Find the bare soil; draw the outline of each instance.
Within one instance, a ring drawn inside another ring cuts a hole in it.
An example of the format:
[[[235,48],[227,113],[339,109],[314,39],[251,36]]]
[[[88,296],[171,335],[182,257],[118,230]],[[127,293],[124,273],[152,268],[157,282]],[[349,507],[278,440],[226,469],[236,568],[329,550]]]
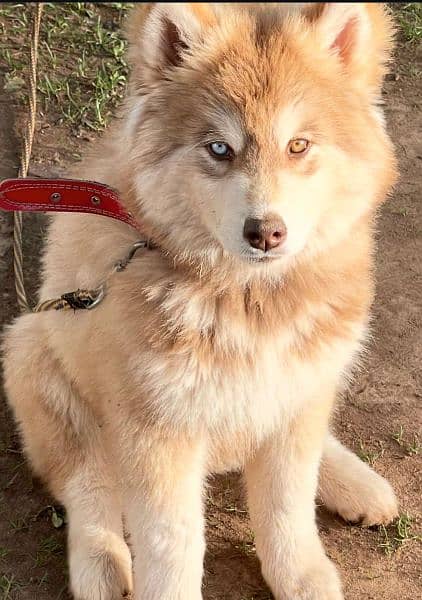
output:
[[[318,517],[321,534],[328,553],[341,570],[347,600],[413,600],[422,596],[420,541],[411,538],[417,534],[420,522],[422,484],[420,449],[417,439],[421,423],[422,305],[422,147],[420,139],[422,128],[421,108],[422,84],[417,75],[422,67],[421,48],[401,44],[384,92],[388,124],[400,158],[401,181],[380,213],[377,262],[377,295],[374,307],[374,338],[366,367],[358,376],[349,394],[343,399],[335,416],[335,428],[340,438],[390,480],[399,495],[402,510],[412,517],[413,525],[402,544],[396,527],[366,529],[350,525],[318,508]],[[65,527],[55,528],[52,521],[53,500],[31,476],[21,451],[15,428],[3,396],[0,400],[0,600],[57,600],[68,597],[65,551]],[[272,597],[261,577],[250,531],[240,476],[234,474],[210,480],[208,499],[208,546],[205,565],[204,600],[264,600]],[[70,139],[64,129],[41,118],[37,128],[37,139],[31,171],[36,175],[61,175],[74,156],[91,143],[89,139]],[[0,215],[0,324],[7,324],[17,314],[11,265],[10,219]],[[0,177],[15,176],[17,143],[11,123],[13,115],[18,124],[22,114],[2,92],[0,96]],[[31,296],[37,285],[38,262],[46,221],[41,215],[25,218],[25,271]],[[387,554],[385,544],[392,546]]]

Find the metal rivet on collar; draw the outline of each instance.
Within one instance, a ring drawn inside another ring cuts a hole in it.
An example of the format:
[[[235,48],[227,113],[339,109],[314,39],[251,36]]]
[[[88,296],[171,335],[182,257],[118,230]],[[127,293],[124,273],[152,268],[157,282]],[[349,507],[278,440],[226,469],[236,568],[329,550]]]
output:
[[[101,203],[101,199],[97,196],[93,195],[92,197],[91,195],[91,200],[92,204],[93,204],[97,206]]]
[[[61,194],[57,192],[55,192],[50,195],[50,200],[53,202],[59,202],[61,199]]]

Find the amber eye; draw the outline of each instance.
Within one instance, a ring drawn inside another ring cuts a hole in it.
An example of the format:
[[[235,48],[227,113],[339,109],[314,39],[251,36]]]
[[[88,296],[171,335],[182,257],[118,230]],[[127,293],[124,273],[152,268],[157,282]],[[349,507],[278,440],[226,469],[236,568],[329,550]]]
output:
[[[294,139],[289,142],[288,147],[288,153],[291,155],[296,155],[303,154],[308,150],[310,146],[310,142],[308,140],[301,138],[297,138],[299,139]]]

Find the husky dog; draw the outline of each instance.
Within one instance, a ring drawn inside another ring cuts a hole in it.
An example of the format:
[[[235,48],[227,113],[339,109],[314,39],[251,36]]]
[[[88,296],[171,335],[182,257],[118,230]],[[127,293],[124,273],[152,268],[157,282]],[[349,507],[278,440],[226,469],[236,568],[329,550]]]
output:
[[[396,180],[396,161],[377,102],[392,43],[392,22],[383,4],[349,3],[162,3],[136,6],[128,25],[131,80],[122,114],[79,176],[114,186],[155,247],[136,256],[126,271],[113,278],[106,299],[93,311],[48,312],[21,316],[6,332],[4,346],[5,385],[32,467],[68,511],[70,586],[76,600],[115,600],[131,590],[135,600],[200,600],[205,545],[203,492],[208,474],[243,469],[250,515],[264,577],[277,600],[340,600],[343,596],[336,568],[326,556],[316,528],[314,500],[318,492],[325,506],[347,520],[370,525],[389,522],[397,513],[397,501],[389,484],[338,442],[329,430],[330,413],[367,339],[369,312],[373,297],[374,215]],[[56,215],[49,229],[40,301],[99,282],[138,237],[126,224],[91,215]],[[130,537],[131,552],[124,539],[123,520]]]

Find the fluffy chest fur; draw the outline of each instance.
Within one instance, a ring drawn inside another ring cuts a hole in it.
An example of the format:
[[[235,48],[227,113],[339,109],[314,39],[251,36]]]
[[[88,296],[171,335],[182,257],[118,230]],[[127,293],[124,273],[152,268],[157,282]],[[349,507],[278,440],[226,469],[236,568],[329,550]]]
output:
[[[251,280],[248,285],[224,284],[220,272],[199,278],[183,270],[175,269],[157,253],[141,257],[126,272],[115,277],[106,300],[97,310],[86,313],[45,315],[49,339],[71,378],[103,419],[122,413],[132,426],[142,428],[151,424],[176,433],[202,433],[209,437],[216,464],[226,467],[237,462],[233,440],[237,435],[246,438],[242,448],[252,445],[275,427],[288,423],[303,404],[318,399],[319,390],[338,385],[351,363],[365,329],[367,308],[371,295],[369,281],[361,270],[358,277],[352,277],[352,265],[345,259],[340,269],[329,270],[326,258],[308,269],[303,268],[270,283]]]

